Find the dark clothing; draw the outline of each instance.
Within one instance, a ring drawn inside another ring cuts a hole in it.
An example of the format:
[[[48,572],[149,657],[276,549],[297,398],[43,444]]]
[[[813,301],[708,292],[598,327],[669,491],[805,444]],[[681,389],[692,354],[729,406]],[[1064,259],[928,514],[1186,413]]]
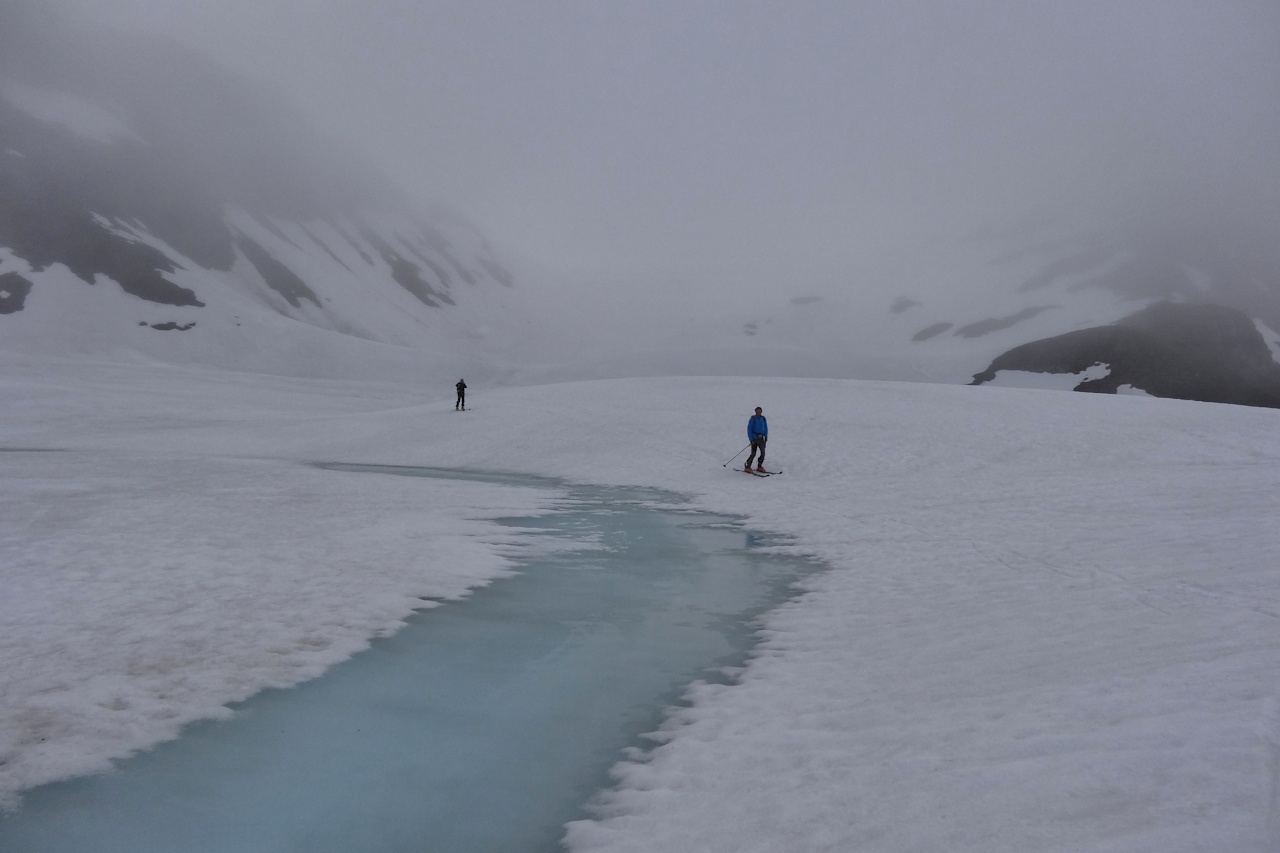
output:
[[[460,380],[456,385],[457,395],[457,400],[455,404],[455,410],[461,408],[465,408],[465,389],[467,388],[466,383]]]
[[[763,469],[768,432],[767,419],[761,414],[755,414],[749,419],[747,431],[751,449],[746,465],[750,469],[758,450],[759,458],[758,465]]]

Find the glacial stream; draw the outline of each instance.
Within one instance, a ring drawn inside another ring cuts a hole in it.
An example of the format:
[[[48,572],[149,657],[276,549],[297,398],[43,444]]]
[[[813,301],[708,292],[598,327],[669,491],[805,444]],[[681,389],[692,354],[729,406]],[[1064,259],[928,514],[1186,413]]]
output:
[[[647,746],[641,734],[656,729],[692,680],[722,680],[724,668],[743,665],[753,642],[753,619],[790,595],[790,584],[815,566],[809,561],[762,550],[779,542],[747,531],[732,519],[682,509],[678,496],[650,490],[565,485],[551,480],[438,469],[323,464],[338,476],[398,475],[480,480],[559,490],[566,499],[554,513],[500,523],[580,545],[570,549],[537,549],[516,561],[519,574],[476,590],[470,597],[413,615],[405,628],[310,682],[285,690],[267,690],[236,706],[233,719],[189,725],[180,738],[119,763],[115,772],[29,790],[19,811],[0,816],[0,849],[9,853],[441,853],[559,851],[564,823],[589,816],[583,805],[610,783],[608,771],[627,746]]]

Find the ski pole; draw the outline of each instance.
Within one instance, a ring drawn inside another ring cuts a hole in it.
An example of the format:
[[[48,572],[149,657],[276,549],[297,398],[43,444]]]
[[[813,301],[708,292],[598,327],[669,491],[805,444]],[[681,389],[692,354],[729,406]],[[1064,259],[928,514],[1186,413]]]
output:
[[[746,450],[751,447],[750,443],[732,457],[732,458],[722,465],[722,467],[726,467],[732,462]]]

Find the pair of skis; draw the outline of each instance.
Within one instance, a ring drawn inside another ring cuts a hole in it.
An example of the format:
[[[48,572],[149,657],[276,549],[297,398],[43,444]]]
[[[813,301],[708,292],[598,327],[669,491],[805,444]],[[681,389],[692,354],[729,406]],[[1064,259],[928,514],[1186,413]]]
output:
[[[748,467],[737,469],[758,477],[767,477],[782,473],[782,470],[774,471],[758,471]],[[751,445],[746,446],[736,454],[727,462],[721,466],[727,468],[731,466],[735,459],[739,458]],[[751,457],[756,456],[753,450]]]

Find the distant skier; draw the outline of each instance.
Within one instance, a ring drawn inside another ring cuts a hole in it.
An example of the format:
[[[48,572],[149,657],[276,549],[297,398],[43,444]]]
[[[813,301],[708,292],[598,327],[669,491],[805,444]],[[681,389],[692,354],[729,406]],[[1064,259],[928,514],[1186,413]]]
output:
[[[455,405],[455,410],[465,410],[465,391],[467,386],[461,378],[456,384],[457,398]]]
[[[750,472],[758,449],[759,453],[758,463],[755,471],[767,474],[763,464],[764,462],[768,433],[767,419],[763,416],[761,407],[756,407],[754,415],[749,419],[747,430],[751,450],[743,470]]]

